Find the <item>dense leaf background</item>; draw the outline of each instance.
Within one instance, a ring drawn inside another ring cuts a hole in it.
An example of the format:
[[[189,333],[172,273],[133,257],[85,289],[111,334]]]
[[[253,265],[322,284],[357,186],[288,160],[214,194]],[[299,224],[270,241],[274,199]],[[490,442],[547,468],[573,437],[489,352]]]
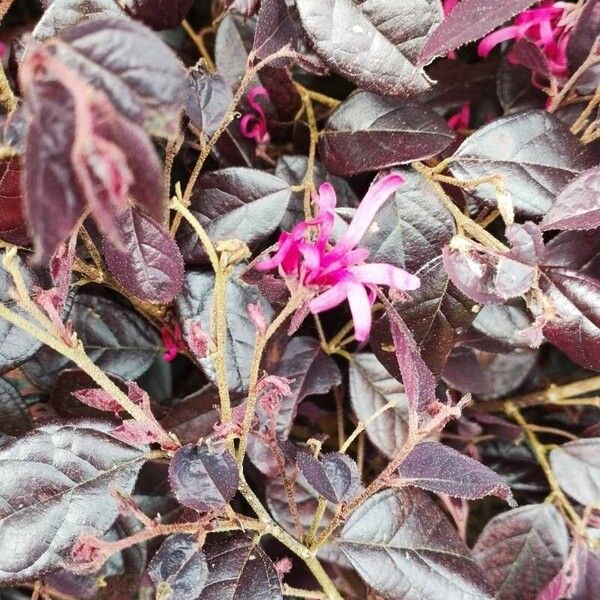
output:
[[[600,0],[1,0],[0,13],[0,598],[8,600],[341,600],[596,600],[600,593]],[[349,289],[358,282],[373,319],[366,341],[358,333],[359,304]],[[420,279],[417,289],[401,290],[379,283],[400,268]],[[310,314],[334,285],[346,295],[332,310]],[[499,42],[489,54],[477,45],[490,34]],[[385,181],[388,196],[372,198]],[[264,267],[273,255],[280,268]]]

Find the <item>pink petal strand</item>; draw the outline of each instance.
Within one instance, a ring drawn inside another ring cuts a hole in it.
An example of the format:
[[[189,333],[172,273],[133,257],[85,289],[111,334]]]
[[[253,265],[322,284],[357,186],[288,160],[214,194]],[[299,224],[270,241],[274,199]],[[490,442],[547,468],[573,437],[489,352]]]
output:
[[[359,283],[368,283],[378,285],[386,285],[399,290],[413,290],[420,287],[420,279],[401,268],[385,263],[368,263],[360,265],[354,266],[349,269]]]
[[[356,340],[360,342],[368,340],[372,321],[371,310],[371,305],[366,291],[363,285],[353,282],[347,282],[347,294],[354,325],[355,335]]]

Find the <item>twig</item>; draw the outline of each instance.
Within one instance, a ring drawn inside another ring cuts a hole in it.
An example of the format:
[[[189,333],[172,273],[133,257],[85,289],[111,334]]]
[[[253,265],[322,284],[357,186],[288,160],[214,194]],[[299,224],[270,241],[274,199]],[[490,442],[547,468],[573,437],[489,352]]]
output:
[[[214,72],[216,68],[215,64],[210,54],[207,49],[202,36],[198,35],[186,19],[182,20],[182,26],[185,31],[190,38],[195,44],[199,52],[202,57],[206,62],[206,66],[210,71]]]

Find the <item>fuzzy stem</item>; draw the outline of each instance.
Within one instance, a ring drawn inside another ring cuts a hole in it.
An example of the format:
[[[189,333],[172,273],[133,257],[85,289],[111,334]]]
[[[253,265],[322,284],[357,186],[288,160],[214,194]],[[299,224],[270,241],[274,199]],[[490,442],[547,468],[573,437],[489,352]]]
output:
[[[249,379],[249,390],[242,427],[242,434],[240,438],[240,443],[238,451],[238,462],[241,470],[246,451],[251,424],[255,412],[258,395],[257,385],[259,377],[260,364],[264,350],[268,341],[279,328],[293,313],[301,305],[302,295],[292,295],[286,305],[275,319],[272,321],[264,335],[257,332],[255,349],[253,355]]]

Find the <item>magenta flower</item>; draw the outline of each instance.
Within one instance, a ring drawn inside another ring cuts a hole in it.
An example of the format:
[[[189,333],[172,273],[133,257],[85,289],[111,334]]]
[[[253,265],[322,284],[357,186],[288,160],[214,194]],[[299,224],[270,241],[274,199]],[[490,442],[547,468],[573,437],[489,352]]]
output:
[[[163,326],[160,331],[163,343],[167,351],[163,355],[163,360],[170,362],[175,359],[179,351],[185,350],[185,344],[183,340],[180,324],[174,322],[171,328],[167,326]]]
[[[554,2],[546,0],[537,8],[527,10],[519,14],[514,20],[512,25],[497,30],[482,39],[478,48],[478,54],[483,57],[487,57],[492,50],[499,44],[507,40],[526,38],[535,43],[542,51],[546,57],[551,71],[553,75],[560,78],[566,76],[568,67],[566,50],[569,38],[574,22],[569,18],[569,14],[575,5],[564,2]]]
[[[277,267],[291,289],[298,285],[309,290],[313,297],[309,304],[309,309],[314,315],[338,306],[347,299],[354,320],[355,336],[358,341],[364,341],[368,338],[371,326],[371,307],[376,297],[376,286],[385,285],[398,290],[412,290],[420,287],[419,279],[402,269],[386,263],[365,263],[370,251],[357,246],[381,206],[405,181],[400,175],[393,173],[382,178],[371,187],[360,204],[346,232],[335,245],[330,246],[329,241],[334,222],[336,201],[335,191],[329,183],[322,184],[313,199],[318,211],[315,218],[299,223],[291,232],[283,232],[279,238],[277,251],[272,257],[257,264],[259,270],[268,270]]]
[[[249,139],[254,139],[258,146],[268,144],[270,140],[270,136],[268,132],[266,115],[263,107],[256,99],[261,96],[269,98],[268,91],[263,87],[257,86],[248,91],[247,98],[248,103],[254,112],[245,113],[242,117],[240,123],[240,131],[243,136]]]
[[[451,116],[447,119],[447,123],[450,128],[458,131],[468,129],[470,121],[471,113],[471,107],[469,102],[462,103],[461,110]]]

